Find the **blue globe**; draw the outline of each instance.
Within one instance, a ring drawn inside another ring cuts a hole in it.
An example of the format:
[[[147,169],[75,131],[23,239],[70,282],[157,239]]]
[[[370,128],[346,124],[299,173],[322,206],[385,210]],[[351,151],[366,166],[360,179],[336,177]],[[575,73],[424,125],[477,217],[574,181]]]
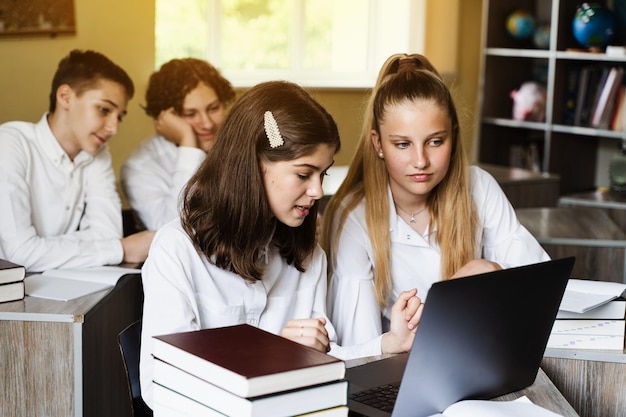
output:
[[[506,29],[511,36],[517,39],[525,39],[533,35],[535,28],[535,22],[533,16],[529,12],[522,10],[516,10],[507,17],[506,24]]]
[[[573,34],[576,40],[582,45],[586,47],[591,47],[604,48],[614,39],[616,27],[615,21],[613,16],[609,10],[599,5],[595,4],[583,3],[578,9],[573,20]]]

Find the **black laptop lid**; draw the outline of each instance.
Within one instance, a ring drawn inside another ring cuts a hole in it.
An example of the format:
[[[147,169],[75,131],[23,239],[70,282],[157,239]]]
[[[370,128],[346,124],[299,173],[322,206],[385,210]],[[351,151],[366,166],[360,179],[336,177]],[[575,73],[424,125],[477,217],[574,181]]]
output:
[[[392,415],[396,417],[410,416],[421,417],[440,412],[453,403],[463,399],[488,399],[525,388],[534,382],[566,285],[574,264],[574,258],[570,257],[458,279],[438,282],[430,289],[414,343],[408,358],[400,389]]]

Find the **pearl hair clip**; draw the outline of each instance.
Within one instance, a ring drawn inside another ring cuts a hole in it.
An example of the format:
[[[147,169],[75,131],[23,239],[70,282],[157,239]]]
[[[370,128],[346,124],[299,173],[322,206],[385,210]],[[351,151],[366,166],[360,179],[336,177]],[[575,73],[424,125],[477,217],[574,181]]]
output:
[[[264,114],[264,128],[269,141],[270,148],[275,148],[280,146],[284,144],[284,141],[280,132],[276,121],[271,111],[266,111]]]

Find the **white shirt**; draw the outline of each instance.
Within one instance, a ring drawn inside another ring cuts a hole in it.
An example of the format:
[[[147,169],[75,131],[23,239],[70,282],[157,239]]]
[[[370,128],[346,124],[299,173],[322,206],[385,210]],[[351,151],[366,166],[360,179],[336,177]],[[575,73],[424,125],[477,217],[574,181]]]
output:
[[[270,249],[266,257],[265,277],[260,281],[249,283],[236,274],[221,269],[210,263],[204,255],[199,254],[178,220],[174,220],[158,230],[152,243],[148,257],[142,269],[144,298],[140,368],[140,377],[142,396],[148,405],[152,405],[152,377],[153,371],[152,336],[246,323],[279,335],[289,319],[317,318],[326,317],[327,273],[326,255],[321,248],[317,247],[305,272],[301,272],[286,263],[275,247]],[[342,348],[336,349],[334,328],[328,319],[326,326],[331,342],[331,354],[340,357]]]
[[[329,313],[338,335],[338,343],[344,348],[359,344],[368,355],[381,354],[381,335],[388,330],[392,306],[401,291],[417,288],[419,297],[426,302],[429,287],[435,282],[440,280],[440,249],[435,240],[436,226],[429,239],[429,230],[422,236],[413,229],[396,213],[391,193],[389,189],[391,256],[391,275],[393,280],[392,293],[388,308],[382,312],[376,300],[373,280],[374,258],[365,220],[365,205],[363,201],[348,215],[337,248],[337,261],[332,272],[329,294]],[[477,167],[470,167],[472,195],[479,214],[479,251],[475,256],[496,262],[505,268],[545,261],[550,258],[533,236],[520,224],[510,203],[498,184],[491,175]]]
[[[37,124],[22,122],[9,122],[0,126],[0,256],[25,266],[28,271],[40,271],[61,267],[71,268],[118,264],[123,261],[121,202],[117,192],[110,154],[107,145],[93,157],[82,150],[72,162],[55,138],[44,115]]]
[[[178,216],[178,205],[181,192],[191,177],[196,171],[206,156],[206,152],[202,149],[182,146],[177,146],[163,137],[157,135],[141,143],[131,154],[121,169],[121,183],[130,204],[148,230],[156,230]]]

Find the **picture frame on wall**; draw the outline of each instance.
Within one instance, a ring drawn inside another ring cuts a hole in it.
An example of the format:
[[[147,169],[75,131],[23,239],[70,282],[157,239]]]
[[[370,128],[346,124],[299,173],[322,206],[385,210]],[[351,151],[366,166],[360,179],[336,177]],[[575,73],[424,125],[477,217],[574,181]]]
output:
[[[0,37],[5,36],[15,36],[42,35],[54,37],[59,34],[72,34],[76,33],[74,0],[30,0],[26,1],[18,0],[0,0]]]

